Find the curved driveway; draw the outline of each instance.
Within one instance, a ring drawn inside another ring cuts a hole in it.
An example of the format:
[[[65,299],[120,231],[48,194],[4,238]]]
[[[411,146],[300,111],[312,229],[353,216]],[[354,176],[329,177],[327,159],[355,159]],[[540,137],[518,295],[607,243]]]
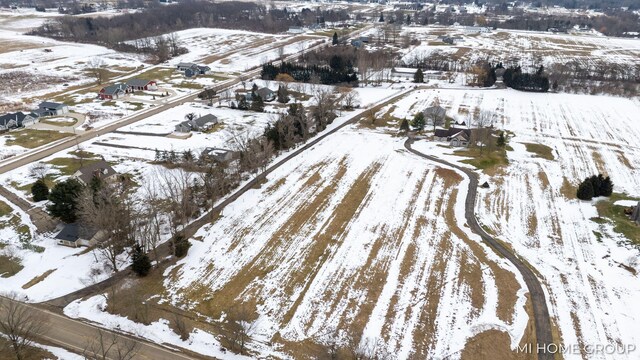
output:
[[[477,234],[491,247],[500,255],[504,257],[508,260],[516,267],[523,277],[529,291],[533,307],[533,315],[535,324],[536,336],[536,346],[532,346],[532,351],[536,352],[536,348],[540,349],[537,353],[539,360],[553,360],[555,355],[544,350],[549,349],[548,345],[553,343],[550,319],[544,292],[539,281],[531,269],[520,260],[514,253],[484,231],[478,223],[474,212],[478,185],[478,176],[475,172],[435,157],[424,154],[412,148],[413,139],[407,139],[404,144],[406,149],[412,153],[423,158],[460,171],[464,173],[470,180],[467,195],[465,202],[465,217],[470,228],[473,232]]]

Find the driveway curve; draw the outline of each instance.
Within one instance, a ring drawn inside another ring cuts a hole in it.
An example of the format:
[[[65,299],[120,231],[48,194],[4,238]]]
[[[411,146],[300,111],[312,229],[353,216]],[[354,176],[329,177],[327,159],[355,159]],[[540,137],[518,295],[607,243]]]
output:
[[[531,350],[537,353],[538,360],[554,360],[554,354],[548,350],[554,350],[553,346],[549,346],[553,341],[550,318],[545,296],[544,292],[540,283],[531,268],[527,265],[514,253],[508,249],[482,229],[478,222],[474,212],[478,185],[478,175],[473,171],[438,158],[424,154],[412,148],[414,140],[410,138],[405,141],[404,146],[409,152],[433,162],[458,170],[464,173],[470,180],[467,194],[465,202],[465,217],[468,225],[473,232],[479,235],[486,244],[493,248],[495,252],[504,257],[508,260],[515,266],[522,276],[527,286],[533,307],[533,312],[536,334],[536,346],[532,346]]]

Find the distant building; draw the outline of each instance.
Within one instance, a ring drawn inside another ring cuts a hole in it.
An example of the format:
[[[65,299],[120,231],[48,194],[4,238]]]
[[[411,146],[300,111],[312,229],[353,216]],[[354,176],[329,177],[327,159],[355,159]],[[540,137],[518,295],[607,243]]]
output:
[[[287,32],[291,34],[300,34],[305,32],[306,30],[302,27],[296,26],[292,26],[291,28],[290,26]]]
[[[444,141],[449,142],[450,146],[456,147],[463,146],[468,146],[470,141],[471,135],[471,129],[455,128],[451,128],[449,129],[436,129],[434,135],[434,140],[439,141]]]
[[[61,231],[55,236],[55,238],[58,244],[71,247],[88,246],[94,245],[104,237],[104,233],[97,231],[78,223],[72,223],[70,224],[65,224]]]
[[[112,84],[101,89],[98,94],[98,97],[103,100],[113,100],[118,99],[131,91],[128,85],[123,83]]]
[[[1,116],[0,117],[0,130],[6,130],[28,126],[33,124],[37,122],[38,118],[37,114],[32,113],[30,114],[26,114],[22,112],[17,112],[15,113],[11,113]]]
[[[126,86],[128,86],[132,91],[141,90],[145,90],[154,91],[158,89],[157,86],[157,82],[153,80],[150,80],[135,78],[126,81]]]
[[[103,160],[92,163],[88,165],[81,168],[73,174],[73,177],[77,179],[80,182],[85,185],[89,185],[94,177],[97,177],[106,182],[112,182],[117,177],[118,173],[112,168],[110,164]]]
[[[275,100],[276,96],[276,93],[272,90],[267,87],[262,87],[256,91],[256,94],[261,97],[264,101],[269,102]]]
[[[183,72],[186,77],[191,77],[199,75],[205,75],[211,73],[211,67],[204,65],[200,65],[193,63],[180,63],[176,65],[176,69]]]
[[[69,112],[69,108],[66,104],[51,102],[46,102],[46,101],[39,104],[37,110],[33,111],[40,116],[54,116],[67,114]]]
[[[175,132],[187,133],[193,131],[203,131],[207,130],[219,122],[217,116],[210,114],[191,120],[187,120],[175,126]]]
[[[233,151],[227,149],[215,148],[210,148],[210,147],[203,150],[201,154],[201,159],[205,159],[212,160],[220,162],[227,162],[231,161],[237,157],[237,153]]]

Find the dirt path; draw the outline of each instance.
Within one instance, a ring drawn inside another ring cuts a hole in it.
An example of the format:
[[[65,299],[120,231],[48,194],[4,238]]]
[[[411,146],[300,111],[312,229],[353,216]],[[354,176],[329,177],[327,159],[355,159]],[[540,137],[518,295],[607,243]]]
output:
[[[56,228],[57,222],[52,219],[47,213],[40,208],[35,206],[2,186],[0,186],[0,196],[1,196],[18,207],[29,215],[33,223],[41,234],[53,231]]]
[[[405,148],[412,153],[420,157],[463,172],[470,180],[465,205],[465,216],[468,225],[473,232],[477,234],[492,248],[499,254],[511,262],[518,270],[521,274],[528,288],[533,306],[537,348],[542,350],[537,354],[539,360],[554,360],[554,354],[546,352],[543,349],[548,349],[548,345],[553,343],[553,339],[550,318],[544,292],[540,283],[531,268],[527,265],[515,254],[504,246],[498,241],[486,233],[478,223],[475,214],[475,206],[478,184],[478,176],[475,172],[432,156],[427,155],[415,150],[411,146],[415,139],[408,139],[405,143]]]

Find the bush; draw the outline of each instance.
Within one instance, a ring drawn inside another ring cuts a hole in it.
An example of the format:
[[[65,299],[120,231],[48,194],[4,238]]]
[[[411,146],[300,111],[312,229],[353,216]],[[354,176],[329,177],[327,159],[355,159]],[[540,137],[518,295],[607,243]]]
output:
[[[32,186],[31,191],[33,198],[34,201],[37,202],[45,200],[47,200],[49,195],[49,189],[44,180],[42,179],[38,179]]]
[[[579,186],[577,190],[577,197],[582,200],[590,200],[594,197],[603,196],[611,196],[613,189],[613,184],[609,176],[605,178],[601,173],[599,175],[586,178]]]
[[[147,254],[143,251],[142,247],[138,244],[136,244],[133,249],[132,260],[132,269],[137,275],[142,276],[146,276],[149,272],[151,268],[151,263],[149,258]]]
[[[174,255],[179,258],[183,257],[187,254],[189,249],[191,246],[190,242],[184,236],[180,235],[176,235],[176,237],[174,243],[175,244]]]

